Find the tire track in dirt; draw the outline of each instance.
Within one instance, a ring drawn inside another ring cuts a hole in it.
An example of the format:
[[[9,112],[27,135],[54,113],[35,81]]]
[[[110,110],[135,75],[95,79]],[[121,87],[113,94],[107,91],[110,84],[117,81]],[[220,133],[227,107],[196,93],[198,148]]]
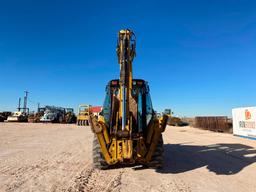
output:
[[[91,177],[94,170],[92,166],[89,166],[79,174],[75,179],[74,183],[69,187],[67,191],[70,192],[75,192],[79,191],[77,192],[87,191],[88,187],[89,180]]]
[[[111,180],[106,189],[104,192],[118,191],[119,192],[121,189],[121,183],[122,185],[121,180],[122,176],[124,172],[124,170],[121,171]]]
[[[82,158],[82,153],[83,155],[84,151],[82,147],[80,148],[78,147],[75,149],[78,149],[77,152],[72,152],[74,153],[73,160],[72,158],[73,163],[69,163],[70,161],[66,164],[68,165],[67,167],[63,167],[63,169],[68,171],[69,173],[68,177],[62,177],[64,178],[60,180],[59,183],[63,183],[61,185],[55,184],[57,185],[52,186],[52,188],[56,188],[56,189],[60,188],[58,191],[67,191],[70,185],[70,179],[71,181],[75,179],[78,172],[79,174],[80,170],[82,170],[89,166],[91,160],[85,159],[87,160],[83,163],[80,162]],[[81,146],[83,146],[83,143],[79,142]],[[58,172],[58,171],[55,170],[57,172],[55,173],[57,176]],[[52,191],[56,191],[57,190],[50,190]],[[80,166],[77,165],[81,164],[80,165]],[[75,158],[76,156],[76,160]]]
[[[101,170],[95,169],[91,164],[88,168],[82,171],[79,176],[77,176],[74,182],[74,185],[69,188],[68,191],[71,192],[95,192],[102,191],[106,192],[115,191],[120,191],[121,181],[122,174],[124,173],[124,169],[118,170]]]

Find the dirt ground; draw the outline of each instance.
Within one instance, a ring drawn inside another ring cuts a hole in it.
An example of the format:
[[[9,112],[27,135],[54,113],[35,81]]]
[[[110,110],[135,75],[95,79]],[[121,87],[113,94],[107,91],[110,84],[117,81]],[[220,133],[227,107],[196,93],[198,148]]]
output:
[[[164,137],[165,149],[165,167],[161,170],[157,170],[134,168],[122,168],[103,171],[96,170],[92,166],[91,152],[92,134],[89,127],[77,127],[76,125],[17,123],[0,123],[0,191],[116,191],[146,191],[179,191],[186,192],[191,191],[214,192],[229,192],[256,191],[256,182],[255,178],[256,170],[256,141],[235,137],[229,134],[215,133],[189,127],[167,127]]]

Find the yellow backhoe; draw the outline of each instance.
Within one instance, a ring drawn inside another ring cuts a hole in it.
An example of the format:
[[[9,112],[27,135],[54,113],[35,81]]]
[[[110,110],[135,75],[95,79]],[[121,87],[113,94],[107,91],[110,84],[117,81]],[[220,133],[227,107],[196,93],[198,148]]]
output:
[[[98,119],[91,114],[89,119],[91,128],[94,134],[93,149],[93,163],[96,168],[102,169],[106,169],[111,166],[120,164],[127,165],[143,165],[152,168],[161,168],[163,165],[163,142],[162,133],[165,129],[168,117],[167,115],[163,115],[159,120],[153,109],[149,89],[148,83],[141,79],[132,79],[132,63],[136,53],[135,54],[136,41],[134,33],[128,29],[119,31],[118,36],[118,41],[116,50],[120,67],[120,78],[115,80],[111,80],[106,87],[106,95],[102,111],[99,116]]]

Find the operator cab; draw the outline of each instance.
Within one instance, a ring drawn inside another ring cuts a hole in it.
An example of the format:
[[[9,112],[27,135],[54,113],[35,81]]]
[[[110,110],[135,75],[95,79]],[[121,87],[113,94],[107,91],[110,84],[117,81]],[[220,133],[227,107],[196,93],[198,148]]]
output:
[[[132,87],[131,96],[129,101],[130,105],[130,111],[132,118],[132,129],[134,134],[148,134],[146,129],[153,118],[155,114],[153,108],[149,91],[149,87],[147,82],[143,80],[139,79],[133,79],[132,83]],[[119,107],[119,97],[120,91],[119,80],[111,80],[106,87],[106,94],[101,115],[103,116],[106,124],[110,129],[108,129],[109,133],[112,134],[113,130],[117,125],[116,119],[118,115]]]

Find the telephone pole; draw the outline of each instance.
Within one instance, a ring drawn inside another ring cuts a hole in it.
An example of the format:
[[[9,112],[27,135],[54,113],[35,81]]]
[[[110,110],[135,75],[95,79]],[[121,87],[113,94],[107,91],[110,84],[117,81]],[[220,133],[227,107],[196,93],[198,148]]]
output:
[[[24,101],[23,112],[26,113],[27,109],[27,103],[28,95],[28,91],[23,91],[25,92]]]
[[[39,114],[40,103],[38,101],[37,105],[38,103],[38,112]]]
[[[19,96],[18,106],[17,110],[18,108],[18,111],[20,111],[21,105],[21,98]]]

